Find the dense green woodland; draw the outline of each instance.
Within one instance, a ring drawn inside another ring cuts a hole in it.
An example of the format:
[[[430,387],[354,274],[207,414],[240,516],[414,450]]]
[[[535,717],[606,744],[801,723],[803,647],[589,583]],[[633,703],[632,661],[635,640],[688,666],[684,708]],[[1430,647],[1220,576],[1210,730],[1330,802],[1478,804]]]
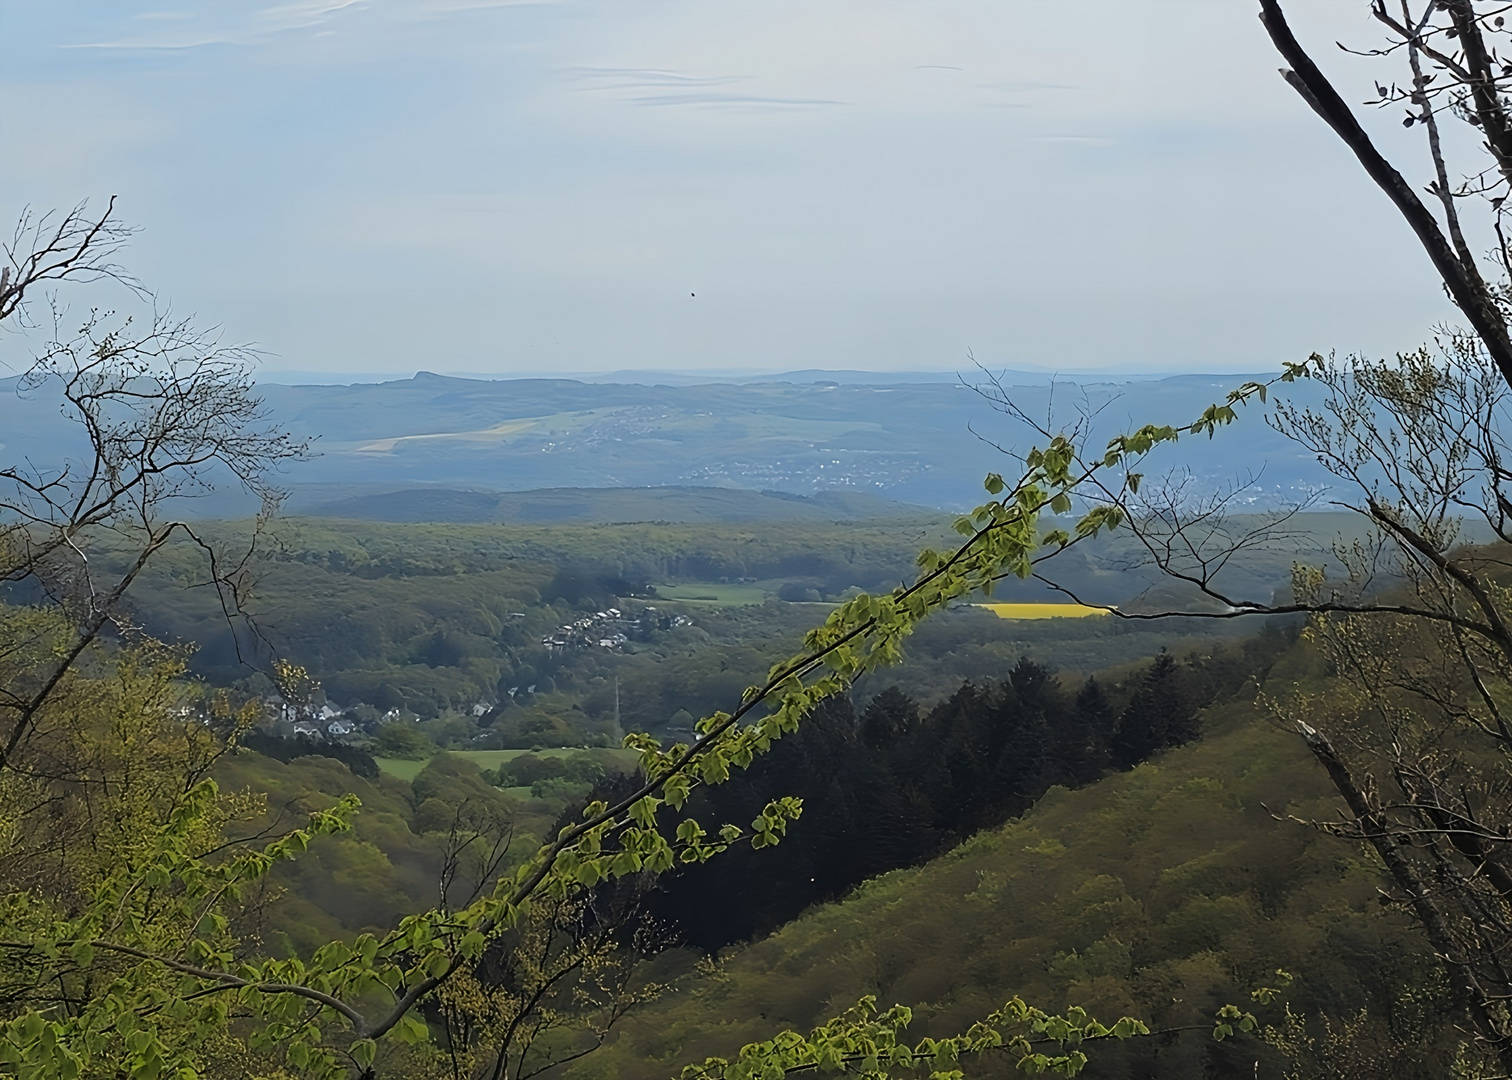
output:
[[[1071,695],[1049,669],[1022,658],[998,682],[964,683],[946,700],[927,712],[894,686],[857,711],[847,698],[823,706],[808,725],[750,771],[694,799],[693,812],[721,820],[747,819],[772,798],[788,793],[803,798],[807,816],[792,829],[801,842],[766,853],[737,848],[721,859],[668,877],[646,906],[649,915],[670,925],[676,941],[710,951],[772,931],[813,903],[834,898],[878,873],[923,862],[955,843],[1021,812],[1052,786],[1081,786],[1199,736],[1198,709],[1286,645],[1277,632],[1208,658],[1179,663],[1166,652],[1119,683],[1090,678]],[[348,743],[250,732],[240,740],[242,750],[222,766],[221,777],[234,787],[267,792],[272,817],[352,789],[368,808],[351,837],[334,840],[285,870],[295,910],[289,922],[300,935],[373,929],[423,898],[438,870],[424,837],[446,832],[463,806],[512,822],[526,848],[546,835],[552,818],[592,797],[610,797],[634,785],[623,758],[603,749],[549,757],[527,752],[482,771],[466,758],[434,752],[408,783],[381,772],[370,755]],[[362,903],[349,903],[337,882],[360,887]]]
[[[167,549],[130,596],[141,620],[164,639],[195,642],[194,670],[217,683],[267,689],[252,674],[276,654],[308,668],[336,704],[407,710],[429,720],[482,703],[502,708],[482,729],[498,732],[498,745],[569,745],[620,738],[614,727],[614,680],[620,681],[620,729],[661,730],[680,712],[696,718],[724,706],[807,630],[822,609],[783,601],[785,594],[834,599],[858,589],[885,590],[911,574],[915,553],[945,536],[949,524],[908,518],[877,521],[688,525],[512,526],[390,523],[297,519],[276,523],[253,566],[259,588],[250,608],[257,630],[228,628],[213,591],[187,588],[206,572],[199,551],[187,543]],[[1085,673],[1240,629],[1187,622],[1136,625],[1107,619],[1023,624],[966,609],[930,621],[917,634],[899,679],[922,702],[949,695],[963,679],[992,676],[1022,655]],[[623,653],[592,649],[550,654],[540,640],[560,625],[615,604],[634,613],[649,605],[691,617],[693,625],[628,643]],[[1130,552],[1112,544],[1096,557],[1067,552],[1072,581],[1110,602],[1125,603],[1146,593],[1139,573],[1118,569]],[[745,606],[673,601],[657,596],[655,587],[690,582],[745,582],[764,603]],[[1249,557],[1239,582],[1266,599],[1288,580],[1297,544]],[[1342,525],[1335,515],[1319,515],[1312,530],[1319,539]],[[535,702],[523,702],[509,690],[550,686]],[[1044,593],[1004,588],[999,597],[1042,599]]]
[[[826,707],[753,769],[695,798],[695,817],[741,822],[775,796],[801,796],[806,812],[774,851],[739,849],[670,877],[640,902],[639,924],[658,928],[641,974],[675,989],[629,1014],[614,1045],[574,1066],[574,1077],[649,1076],[785,1026],[810,1026],[866,992],[918,1005],[922,1030],[943,1032],[1010,991],[1177,1027],[1198,1022],[1279,967],[1297,971],[1291,1007],[1348,1022],[1350,1046],[1391,1047],[1402,1076],[1429,1075],[1438,1045],[1401,1049],[1444,1008],[1394,910],[1375,904],[1377,875],[1357,851],[1275,814],[1322,815],[1328,794],[1293,738],[1265,722],[1260,686],[1325,675],[1285,626],[1072,619],[1019,624],[964,607],[921,626],[902,665]],[[561,826],[591,790],[610,795],[630,784],[619,760],[524,757],[485,771],[441,746],[612,744],[623,730],[676,728],[737,699],[750,677],[793,648],[815,609],[774,598],[792,581],[831,595],[899,577],[930,526],[868,523],[703,527],[382,525],[301,520],[285,524],[260,569],[261,628],[279,651],[308,665],[332,700],[406,709],[430,719],[378,729],[373,752],[420,759],[412,782],[379,772],[363,750],[263,736],[265,754],[246,749],[219,767],[225,784],[271,794],[263,826],[355,791],[364,803],[353,834],[325,839],[273,876],[257,930],[268,949],[294,955],[337,937],[378,930],[432,901],[448,830],[463,812],[511,822],[516,858]],[[1205,1077],[1244,1069],[1279,1078],[1281,1055],[1254,1040],[1224,1045],[1195,1032],[1102,1055],[1091,1076]],[[150,588],[137,602],[155,629],[204,642],[195,661],[206,678],[251,687],[218,614],[191,591]],[[694,624],[628,643],[625,652],[545,652],[539,636],[609,604],[687,612]],[[754,580],[775,595],[760,605],[682,604],[653,595],[657,584]],[[186,549],[166,563],[158,583],[191,581],[196,565]],[[1272,1010],[1278,1040],[1328,1040],[1320,1030],[1286,1032],[1285,1011]],[[479,699],[496,706],[481,719],[458,714]],[[511,699],[500,689],[530,681],[537,692]]]
[[[1065,619],[1017,623],[962,604],[920,625],[902,662],[819,707],[797,732],[726,783],[698,790],[686,812],[707,822],[747,822],[772,800],[797,796],[804,810],[774,850],[734,849],[646,884],[629,878],[595,890],[588,910],[616,912],[604,940],[646,991],[602,1050],[555,1074],[579,1078],[652,1076],[788,1026],[809,1027],[868,993],[915,1006],[917,1034],[948,1033],[1008,995],[1138,1018],[1176,1033],[1101,1052],[1089,1075],[1108,1078],[1283,1075],[1283,1058],[1380,1057],[1391,1080],[1435,1075],[1446,1003],[1398,908],[1380,904],[1380,874],[1359,851],[1295,820],[1329,815],[1328,789],[1295,737],[1270,719],[1270,698],[1301,686],[1329,694],[1335,678],[1295,621]],[[253,669],[277,657],[307,667],[315,697],[340,704],[361,726],[341,739],[291,737],[288,722],[259,724],[213,767],[216,780],[249,800],[230,830],[260,836],[355,795],[363,804],[348,833],[317,839],[302,857],[278,865],[239,915],[238,930],[256,951],[289,959],[385,929],[466,887],[467,873],[448,869],[457,835],[474,830],[499,844],[491,874],[506,873],[573,822],[585,801],[621,798],[640,782],[618,744],[628,730],[688,737],[694,720],[737,702],[755,675],[795,650],[821,606],[781,599],[786,589],[832,598],[887,586],[942,529],[928,520],[679,525],[510,526],[298,520],[278,522],[252,564],[258,583],[253,635],[194,584],[203,572],[195,546],[170,546],[128,598],[141,622],[164,639],[196,642],[189,659],[202,695],[228,687],[237,701],[290,695]],[[1297,974],[1265,1040],[1215,1043],[1205,1025],[1281,968]],[[546,649],[541,637],[614,605],[634,622],[622,647]],[[1139,579],[1118,568],[1128,549],[1112,546],[1070,563],[1086,585],[1125,575],[1123,602],[1138,604]],[[1261,552],[1241,568],[1250,589],[1280,590],[1277,566],[1296,549]],[[433,1032],[445,1016],[426,1006]]]
[[[258,928],[268,948],[291,955],[338,937],[380,931],[434,901],[445,836],[461,807],[508,824],[515,834],[511,849],[519,859],[534,849],[570,800],[587,792],[591,782],[548,790],[543,799],[533,795],[529,786],[507,790],[484,778],[475,766],[442,753],[432,758],[411,783],[352,765],[329,755],[341,748],[314,744],[285,763],[253,750],[242,750],[219,763],[216,776],[225,786],[267,794],[266,811],[242,825],[259,828],[328,806],[345,793],[356,793],[364,806],[352,832],[313,846],[308,857],[283,866],[274,879],[269,908]],[[624,767],[620,759],[597,751],[595,777]]]
[[[863,994],[911,1004],[925,1032],[953,1032],[1012,993],[1056,1007],[1080,1003],[1099,1015],[1134,1014],[1160,1027],[1194,1026],[1184,1034],[1100,1050],[1086,1075],[1105,1078],[1282,1077],[1281,1055],[1255,1040],[1215,1043],[1206,1020],[1221,1003],[1243,999],[1279,967],[1297,975],[1285,1001],[1296,1014],[1315,1014],[1300,1057],[1304,1061],[1347,1046],[1360,1072],[1303,1071],[1298,1076],[1441,1077],[1454,1052],[1443,1040],[1446,1002],[1403,909],[1381,904],[1381,874],[1357,847],[1290,819],[1330,816],[1336,797],[1298,738],[1271,721],[1264,694],[1290,692],[1295,680],[1317,691],[1331,682],[1305,643],[1256,653],[1264,673],[1203,709],[1201,740],[1076,790],[1055,786],[1018,820],[987,829],[918,869],[900,869],[858,885],[840,901],[815,907],[762,940],[721,952],[719,962],[627,1020],[616,1045],[570,1070],[575,1078],[662,1077],[672,1064],[722,1053],[784,1027],[806,1030]],[[830,824],[822,819],[794,825],[793,840],[823,845]],[[1319,1013],[1349,1034],[1329,1041]],[[1265,1015],[1285,1030],[1285,1006]],[[759,875],[764,853],[754,853],[748,869]],[[1000,1075],[989,1059],[977,1075]]]
[[[1282,0],[1258,0],[1286,82],[1351,152],[1421,243],[1462,322],[1388,358],[1315,352],[1258,381],[1195,376],[1086,388],[1064,409],[1053,379],[883,386],[777,382],[681,388],[417,377],[369,387],[254,387],[251,353],[160,309],[95,307],[69,327],[65,294],[86,281],[154,297],[114,260],[134,231],[105,206],[21,215],[0,277],[0,323],[53,329],[0,398],[10,456],[0,473],[0,1071],[19,1080],[638,1080],[775,1080],[810,1074],[949,1080],[1045,1072],[1104,1080],[1505,1080],[1512,1075],[1512,468],[1512,248],[1502,227],[1512,176],[1510,25],[1485,1],[1373,2],[1377,106],[1404,106],[1437,176],[1385,154],[1288,24]],[[1004,621],[1052,598],[1116,610],[1045,623]],[[974,507],[954,520],[880,497]],[[296,461],[303,517],[279,518]],[[980,485],[973,460],[993,441],[1003,452]]]
[[[1161,750],[1194,740],[1200,732],[1197,710],[1213,696],[1214,664],[1182,664],[1165,654],[1123,683],[1106,686],[1093,677],[1069,694],[1048,669],[1023,658],[998,682],[968,683],[927,712],[894,686],[857,711],[847,698],[824,704],[801,730],[738,779],[695,795],[692,811],[701,818],[724,821],[747,820],[774,796],[795,795],[804,801],[805,817],[791,828],[797,842],[768,853],[739,848],[712,862],[688,868],[664,881],[650,905],[651,913],[676,925],[680,939],[710,950],[774,930],[815,902],[835,898],[882,872],[923,862],[954,844],[1025,810],[1053,786],[1081,787],[1117,768],[1129,768]],[[1277,636],[1233,658],[1242,666],[1264,670],[1266,645],[1284,647],[1284,638]]]
[[[755,768],[694,801],[697,816],[740,821],[772,795],[799,794],[806,812],[773,851],[738,850],[665,880],[644,905],[661,942],[642,962],[645,978],[669,981],[675,990],[629,1014],[615,1043],[569,1071],[576,1078],[663,1077],[671,1067],[790,1026],[810,1026],[865,993],[915,1004],[922,1030],[945,1032],[1008,993],[1146,1018],[1161,1027],[1197,1024],[1281,967],[1298,975],[1286,999],[1294,1010],[1349,1021],[1356,1050],[1389,1049],[1401,1059],[1391,1077],[1431,1077],[1439,1043],[1414,1041],[1443,1011],[1425,958],[1395,909],[1378,904],[1379,874],[1353,846],[1285,818],[1327,816],[1333,800],[1298,739],[1268,720],[1264,694],[1286,692],[1295,682],[1325,690],[1331,679],[1307,644],[1279,626],[1207,651],[1068,680],[1025,659],[1002,670],[997,680],[966,684],[930,709],[890,687],[859,707],[841,698]],[[513,821],[521,854],[567,819],[589,784],[539,785],[568,771],[526,761],[495,774],[441,752],[409,783],[319,754],[281,762],[244,750],[218,767],[226,785],[270,792],[269,817],[328,804],[349,790],[364,800],[352,834],[324,839],[275,875],[260,931],[267,948],[292,951],[386,925],[432,898],[446,830],[464,805]],[[1176,1078],[1239,1075],[1280,1078],[1280,1055],[1255,1040],[1215,1044],[1204,1030],[1100,1054],[1089,1076]],[[598,790],[615,790],[618,763],[600,757]],[[1280,1006],[1267,1019],[1285,1028]]]
[[[803,811],[773,850],[743,845],[650,882],[632,876],[590,890],[569,939],[601,941],[595,962],[623,965],[637,991],[604,1048],[550,1074],[577,1079],[653,1077],[789,1026],[807,1028],[869,994],[916,1008],[916,1035],[947,1034],[1015,992],[1046,1006],[1137,1017],[1171,1033],[1100,1051],[1089,1075],[1120,1080],[1248,1075],[1281,1080],[1286,1061],[1378,1060],[1381,1080],[1435,1076],[1454,1035],[1430,959],[1397,906],[1382,904],[1381,873],[1356,847],[1302,823],[1335,812],[1326,781],[1271,706],[1300,688],[1329,699],[1341,682],[1297,621],[1067,619],[1019,623],[961,605],[920,625],[901,664],[864,678],[726,783],[697,790],[686,813],[703,821],[744,823],[784,796],[802,799]],[[252,705],[291,688],[251,675],[235,650],[292,659],[365,726],[343,739],[296,737],[266,716],[212,767],[221,788],[245,800],[228,833],[265,836],[354,795],[362,802],[350,832],[318,838],[301,857],[277,865],[236,918],[246,949],[293,960],[334,941],[360,941],[437,902],[466,902],[470,861],[453,864],[458,835],[491,836],[497,859],[480,877],[507,873],[576,820],[585,801],[620,799],[640,782],[618,741],[636,728],[686,738],[694,719],[738,701],[755,674],[795,649],[819,607],[771,596],[795,581],[835,595],[908,572],[903,561],[933,526],[868,523],[767,527],[386,525],[299,520],[281,524],[259,561],[258,637],[235,639],[208,591],[195,589],[196,550],[172,546],[131,597],[141,621],[166,639],[199,640],[193,686],[208,701],[222,686]],[[1214,1042],[1210,1017],[1283,969],[1296,974],[1263,1039]],[[615,604],[644,626],[618,650],[543,648],[541,635]],[[717,596],[730,582],[768,594],[762,603],[666,600],[654,591],[693,581]],[[500,993],[524,976],[500,955],[477,970]],[[429,1003],[420,1013],[442,1045],[448,1013]],[[423,1065],[396,1048],[383,1060],[397,1076]],[[682,625],[641,618],[646,608],[686,615]],[[578,1034],[532,1052],[564,1053]],[[1246,572],[1263,584],[1262,559]]]

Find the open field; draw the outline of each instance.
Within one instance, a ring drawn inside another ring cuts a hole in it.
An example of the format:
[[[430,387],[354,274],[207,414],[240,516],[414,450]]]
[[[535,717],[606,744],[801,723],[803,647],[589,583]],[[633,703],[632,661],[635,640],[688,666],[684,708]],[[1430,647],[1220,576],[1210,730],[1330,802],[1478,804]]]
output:
[[[1000,618],[1014,620],[1033,620],[1053,618],[1075,618],[1108,615],[1106,609],[1071,603],[1048,602],[1046,603],[987,603],[975,605],[991,611]]]
[[[771,595],[759,585],[697,582],[685,582],[673,585],[658,585],[655,592],[659,598],[672,601],[733,606],[764,603]]]
[[[533,751],[517,749],[446,751],[453,756],[471,761],[480,769],[495,769],[505,762],[525,753],[535,753],[542,757],[566,757],[587,752],[596,755],[609,755],[623,763],[626,769],[632,768],[637,760],[636,752],[630,750],[594,748],[586,751],[580,748],[568,747],[564,748],[550,748]],[[376,761],[381,771],[406,781],[412,781],[425,766],[428,759],[414,760],[377,757]]]

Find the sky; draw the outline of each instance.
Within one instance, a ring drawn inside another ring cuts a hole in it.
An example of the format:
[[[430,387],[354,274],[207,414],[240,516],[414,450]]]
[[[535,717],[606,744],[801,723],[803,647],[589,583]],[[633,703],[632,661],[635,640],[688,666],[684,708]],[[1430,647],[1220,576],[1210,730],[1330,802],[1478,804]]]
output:
[[[559,3],[498,0],[0,0],[0,218],[116,195],[122,219],[140,227],[124,261],[166,304],[261,350],[267,373],[410,374],[417,370],[508,376],[644,370],[733,374],[815,368],[911,371],[1017,368],[1073,372],[1268,371],[1315,350],[1388,354],[1417,345],[1452,314],[1417,243],[1349,155],[1285,84],[1250,0],[565,0]],[[1380,64],[1336,49],[1381,43],[1363,0],[1289,0],[1293,27],[1353,102],[1364,101]],[[1383,143],[1424,165],[1414,132],[1360,107]],[[17,366],[29,342],[0,337],[0,365]]]

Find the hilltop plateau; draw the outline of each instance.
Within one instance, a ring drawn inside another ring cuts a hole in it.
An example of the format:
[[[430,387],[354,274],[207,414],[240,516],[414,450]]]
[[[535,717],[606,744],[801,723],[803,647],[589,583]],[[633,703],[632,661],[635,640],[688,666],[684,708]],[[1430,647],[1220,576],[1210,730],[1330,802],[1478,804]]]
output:
[[[551,488],[719,487],[810,495],[830,490],[870,494],[911,504],[958,510],[978,504],[986,471],[1012,471],[1007,451],[1023,451],[1043,438],[1003,413],[975,384],[1007,397],[1027,415],[1057,428],[1087,418],[1094,443],[1141,423],[1189,423],[1248,375],[1185,375],[1156,378],[1069,377],[1059,381],[1009,372],[992,388],[986,374],[936,382],[855,382],[865,373],[847,373],[844,382],[817,371],[797,374],[809,381],[713,381],[676,385],[584,382],[566,379],[471,379],[420,372],[410,379],[348,385],[258,384],[269,419],[310,442],[313,458],[285,476],[301,511],[411,488],[498,492]],[[1310,457],[1269,429],[1256,408],[1242,416],[1243,437],[1191,443],[1166,456],[1172,468],[1191,471],[1190,492],[1198,496],[1254,481],[1240,504],[1267,507],[1324,487],[1324,476]],[[22,391],[13,379],[0,381],[0,441],[55,458],[73,434],[48,399],[47,387]],[[250,512],[253,508],[219,497],[201,501],[197,512],[218,517]],[[491,514],[454,495],[436,495],[440,513]],[[1297,382],[1288,392],[1306,396],[1312,388]]]

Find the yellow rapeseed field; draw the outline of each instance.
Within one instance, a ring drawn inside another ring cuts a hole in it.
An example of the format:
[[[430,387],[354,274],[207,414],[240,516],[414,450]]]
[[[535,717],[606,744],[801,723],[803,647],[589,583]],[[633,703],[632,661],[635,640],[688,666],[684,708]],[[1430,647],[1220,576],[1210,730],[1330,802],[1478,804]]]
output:
[[[1053,602],[1044,603],[989,603],[977,605],[991,611],[1002,619],[1039,619],[1063,617],[1081,617],[1105,615],[1109,613],[1106,609],[1073,603]]]

